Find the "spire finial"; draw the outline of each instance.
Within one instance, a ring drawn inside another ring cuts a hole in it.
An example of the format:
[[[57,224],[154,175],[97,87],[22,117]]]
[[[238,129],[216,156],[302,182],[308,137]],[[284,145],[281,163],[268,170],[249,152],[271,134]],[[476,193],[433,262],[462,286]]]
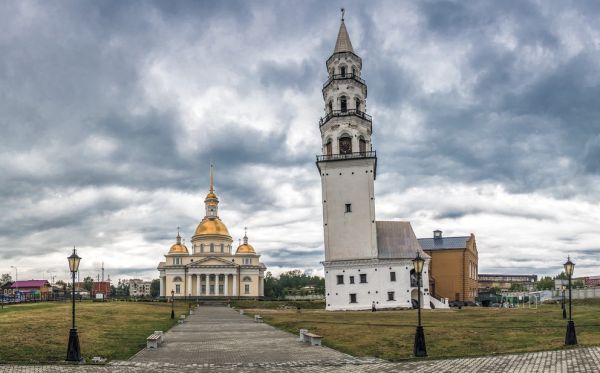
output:
[[[247,229],[247,227],[244,227],[245,232],[244,239],[244,244],[248,244]]]
[[[210,166],[210,192],[213,192],[214,188],[213,187],[213,174],[214,164],[212,160],[211,159]]]
[[[180,228],[178,225],[177,230],[177,237],[176,235],[177,243],[179,244],[181,243]]]
[[[341,21],[344,22],[344,18],[345,10],[344,8],[341,8],[341,15],[342,13]]]

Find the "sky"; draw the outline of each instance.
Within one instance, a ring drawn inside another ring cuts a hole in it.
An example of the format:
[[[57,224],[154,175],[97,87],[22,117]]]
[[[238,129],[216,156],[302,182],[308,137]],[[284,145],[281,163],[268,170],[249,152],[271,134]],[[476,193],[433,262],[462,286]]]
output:
[[[569,254],[576,264],[575,276],[600,275],[600,25],[600,4],[596,1],[300,1],[21,1],[0,1],[0,273],[18,273],[19,279],[46,278],[65,279],[68,275],[67,257],[75,245],[81,257],[81,275],[96,277],[102,264],[111,278],[158,278],[157,266],[174,242],[178,225],[187,243],[204,214],[203,200],[208,190],[210,160],[215,162],[215,187],[220,200],[220,215],[236,243],[247,225],[249,240],[273,274],[296,268],[322,275],[323,245],[321,190],[314,157],[322,150],[318,122],[325,112],[321,89],[327,77],[325,61],[333,52],[343,5],[346,23],[355,52],[363,58],[362,76],[368,85],[367,112],[373,116],[373,147],[377,151],[376,210],[377,220],[409,220],[418,238],[430,237],[436,228],[446,236],[476,235],[480,273],[557,275]]]

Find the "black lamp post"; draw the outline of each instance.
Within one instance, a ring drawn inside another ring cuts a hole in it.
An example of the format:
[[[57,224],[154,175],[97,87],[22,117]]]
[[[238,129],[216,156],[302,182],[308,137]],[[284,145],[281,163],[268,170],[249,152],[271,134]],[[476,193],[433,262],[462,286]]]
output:
[[[81,259],[76,253],[76,251],[74,247],[72,255],[68,257],[69,268],[72,275],[72,328],[70,329],[67,354],[66,361],[79,362],[81,361],[80,343],[79,342],[78,334],[75,322],[75,275],[78,270],[79,264]]]
[[[171,319],[174,319],[175,318],[174,309],[174,293],[175,293],[173,289],[171,292],[172,297],[171,300],[172,306],[171,315]]]
[[[571,287],[572,276],[574,269],[575,264],[571,261],[569,256],[567,261],[564,265],[565,272],[568,277],[569,302],[569,320],[567,326],[565,341],[565,345],[577,345],[577,340],[574,323],[572,319],[572,285]]]
[[[425,260],[421,258],[420,253],[417,253],[417,257],[413,259],[413,263],[414,269],[417,275],[418,299],[418,324],[416,328],[416,331],[414,343],[414,356],[419,357],[425,357],[427,356],[424,332],[421,322],[421,292],[420,287],[421,281],[421,277]]]
[[[563,319],[566,319],[567,317],[566,313],[565,296],[565,286],[563,285],[561,286],[562,292],[562,313]]]

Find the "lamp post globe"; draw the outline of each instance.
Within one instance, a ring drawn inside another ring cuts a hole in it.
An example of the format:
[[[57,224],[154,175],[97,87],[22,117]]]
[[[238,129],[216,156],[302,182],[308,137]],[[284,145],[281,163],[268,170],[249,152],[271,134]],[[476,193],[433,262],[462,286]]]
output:
[[[171,319],[173,319],[175,318],[174,309],[174,293],[175,293],[173,289],[171,292],[171,302],[172,306],[171,313]]]
[[[427,357],[426,345],[425,341],[424,332],[421,322],[421,289],[420,289],[422,273],[425,261],[420,255],[420,252],[417,252],[416,258],[412,260],[414,269],[417,276],[417,291],[418,301],[417,299],[418,307],[417,311],[418,315],[418,324],[416,329],[413,352],[416,357]]]
[[[66,361],[77,362],[81,362],[81,356],[80,345],[79,341],[78,334],[75,322],[75,275],[78,270],[81,258],[77,255],[75,247],[73,249],[73,253],[68,258],[69,267],[72,277],[72,328],[70,329],[68,347]]]
[[[569,317],[565,339],[565,345],[577,345],[577,340],[574,322],[572,319],[572,277],[574,270],[575,264],[570,260],[570,256],[567,261],[564,265],[565,272],[568,278],[569,304]]]

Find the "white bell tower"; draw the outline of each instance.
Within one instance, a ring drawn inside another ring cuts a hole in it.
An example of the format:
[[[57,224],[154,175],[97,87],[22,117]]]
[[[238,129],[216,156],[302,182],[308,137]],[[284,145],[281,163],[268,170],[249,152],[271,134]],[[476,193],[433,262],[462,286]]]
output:
[[[322,155],[317,156],[317,166],[321,176],[324,232],[325,262],[377,258],[377,247],[374,195],[374,182],[376,175],[377,158],[371,142],[372,126],[372,119],[366,112],[367,85],[361,77],[362,60],[353,50],[342,13],[342,19],[334,51],[326,62],[328,77],[322,91],[325,103],[325,115],[319,123],[322,140]]]

